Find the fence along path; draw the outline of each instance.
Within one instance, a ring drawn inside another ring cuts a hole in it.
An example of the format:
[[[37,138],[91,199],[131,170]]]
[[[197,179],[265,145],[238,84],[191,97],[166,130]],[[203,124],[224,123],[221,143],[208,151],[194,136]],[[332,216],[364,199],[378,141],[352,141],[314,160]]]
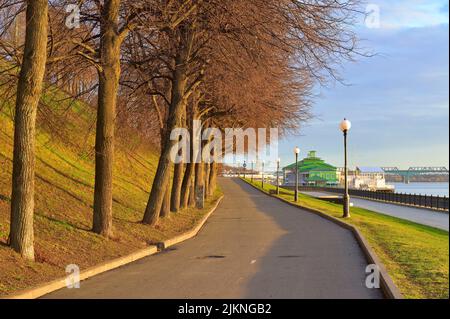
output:
[[[379,191],[349,189],[349,194],[355,196],[375,200],[412,206],[427,208],[449,212],[449,198],[445,196],[422,195],[398,193]],[[318,191],[342,194],[344,190],[342,188],[332,187],[303,186],[302,186],[298,187],[300,191]],[[285,187],[289,189],[293,187]]]

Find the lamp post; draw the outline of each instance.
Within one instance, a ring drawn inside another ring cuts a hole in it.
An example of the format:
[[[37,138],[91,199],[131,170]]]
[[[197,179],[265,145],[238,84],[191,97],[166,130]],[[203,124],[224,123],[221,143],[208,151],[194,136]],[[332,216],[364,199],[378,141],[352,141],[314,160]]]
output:
[[[351,127],[351,122],[344,118],[344,119],[340,124],[340,128],[343,133],[344,137],[344,187],[343,208],[343,217],[346,218],[350,217],[350,213],[349,208],[350,204],[350,200],[348,192],[348,168],[347,161],[348,163],[347,156],[347,134]]]
[[[298,146],[294,148],[295,158],[295,184],[294,201],[297,202],[298,200],[298,156],[300,152],[300,150]]]
[[[262,161],[262,174],[261,178],[262,177],[261,181],[262,189],[264,189],[264,161]]]
[[[237,170],[238,176],[240,179],[241,174],[240,167],[240,163],[238,160],[237,165]]]
[[[244,172],[243,170],[244,179],[246,179],[246,168],[247,166],[246,161],[244,161],[243,166]]]
[[[279,195],[279,171],[280,163],[281,159],[279,157],[277,160],[277,164],[276,181],[276,194]]]
[[[253,159],[251,162],[252,171],[251,174],[251,181],[253,184],[254,178],[254,165],[255,161]]]

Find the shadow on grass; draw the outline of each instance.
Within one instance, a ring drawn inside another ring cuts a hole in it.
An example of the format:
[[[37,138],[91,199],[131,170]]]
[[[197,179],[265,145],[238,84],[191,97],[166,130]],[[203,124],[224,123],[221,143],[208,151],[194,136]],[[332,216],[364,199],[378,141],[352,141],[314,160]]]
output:
[[[37,178],[43,182],[49,184],[50,186],[55,188],[66,194],[71,197],[87,206],[91,208],[93,208],[93,206],[92,204],[85,201],[85,200],[78,196],[59,186],[55,184],[51,181],[43,177],[42,175],[36,174],[36,178]]]
[[[75,169],[79,171],[89,175],[94,176],[93,172],[89,171],[86,170],[80,167],[69,161],[64,157],[62,156],[53,149],[49,147],[49,146],[45,144],[44,147],[53,154],[66,163]],[[81,161],[81,156],[80,159]]]
[[[91,232],[91,228],[90,227],[86,227],[78,226],[72,223],[62,220],[57,219],[43,214],[39,214],[39,216],[49,221],[64,227],[67,228],[75,229],[88,232]]]
[[[11,198],[2,194],[0,194],[0,199],[1,201],[5,201],[5,202],[9,203],[11,202]]]
[[[42,163],[48,168],[53,170],[58,174],[76,183],[89,188],[93,188],[94,186],[83,181],[77,179],[65,173],[51,165],[45,161],[41,158],[38,158],[38,160]]]
[[[6,241],[0,240],[0,247],[11,248],[7,242]],[[6,240],[8,240],[7,238]]]

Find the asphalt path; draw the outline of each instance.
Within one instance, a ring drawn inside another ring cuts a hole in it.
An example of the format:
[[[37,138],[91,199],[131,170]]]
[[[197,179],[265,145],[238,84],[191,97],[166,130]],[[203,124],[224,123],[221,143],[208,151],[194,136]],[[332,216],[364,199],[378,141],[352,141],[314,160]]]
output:
[[[365,298],[382,298],[381,290],[366,288],[366,259],[351,232],[321,217],[294,207],[265,195],[239,179],[221,177],[220,182],[225,197],[197,236],[157,254],[83,281],[79,289],[63,289],[47,295],[43,298]]]

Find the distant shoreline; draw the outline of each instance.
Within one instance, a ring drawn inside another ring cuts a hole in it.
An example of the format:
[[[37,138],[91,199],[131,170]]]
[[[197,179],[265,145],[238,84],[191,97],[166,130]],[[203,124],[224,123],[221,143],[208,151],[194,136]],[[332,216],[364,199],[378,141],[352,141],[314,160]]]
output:
[[[449,183],[449,176],[447,175],[420,175],[416,176],[412,176],[408,178],[411,183]],[[399,183],[403,182],[403,177],[399,175],[386,175],[385,178],[387,183]]]

